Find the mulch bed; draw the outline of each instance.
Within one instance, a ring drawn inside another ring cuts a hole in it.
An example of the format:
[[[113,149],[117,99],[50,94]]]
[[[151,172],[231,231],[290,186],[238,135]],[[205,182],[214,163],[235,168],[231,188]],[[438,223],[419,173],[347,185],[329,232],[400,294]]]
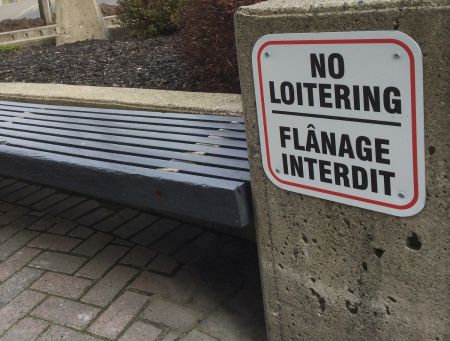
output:
[[[205,74],[201,65],[194,67],[188,64],[185,57],[179,48],[180,42],[180,36],[176,35],[160,36],[143,40],[131,38],[126,35],[106,41],[90,41],[58,46],[46,46],[30,48],[8,53],[0,54],[0,82],[32,82],[124,87],[151,88],[170,90],[213,92],[230,92],[239,93],[239,89],[219,81],[212,80]]]
[[[1,21],[0,22],[0,33],[5,32],[18,30],[36,27],[43,26],[45,25],[45,21],[41,19],[31,19],[25,18],[23,19],[13,19],[15,20],[9,19]]]

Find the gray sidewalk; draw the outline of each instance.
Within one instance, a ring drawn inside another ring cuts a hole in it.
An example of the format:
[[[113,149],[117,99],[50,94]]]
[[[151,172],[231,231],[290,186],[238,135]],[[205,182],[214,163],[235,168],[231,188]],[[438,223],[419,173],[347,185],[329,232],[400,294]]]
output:
[[[156,215],[8,178],[0,178],[0,340],[58,340],[64,337],[69,340],[231,340],[266,340],[256,248],[253,244],[199,227]]]

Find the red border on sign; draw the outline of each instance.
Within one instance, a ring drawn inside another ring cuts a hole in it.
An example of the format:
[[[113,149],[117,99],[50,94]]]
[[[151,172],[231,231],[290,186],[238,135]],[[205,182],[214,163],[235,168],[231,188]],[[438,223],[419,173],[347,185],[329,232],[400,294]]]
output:
[[[265,145],[268,165],[269,170],[274,179],[285,185],[296,187],[318,192],[350,199],[375,205],[387,207],[399,210],[405,210],[411,208],[417,203],[419,195],[418,174],[418,167],[416,119],[416,88],[415,65],[415,61],[413,53],[409,47],[402,41],[395,39],[335,39],[319,40],[290,40],[270,41],[266,42],[259,48],[257,56],[259,84],[261,99],[261,105],[263,120]],[[414,195],[411,201],[404,205],[397,205],[361,197],[300,184],[280,179],[272,169],[268,139],[265,102],[264,101],[264,93],[262,77],[261,57],[263,49],[271,45],[317,45],[320,44],[395,44],[403,48],[409,57],[410,61],[410,74],[412,121],[412,142],[413,164],[414,190]]]

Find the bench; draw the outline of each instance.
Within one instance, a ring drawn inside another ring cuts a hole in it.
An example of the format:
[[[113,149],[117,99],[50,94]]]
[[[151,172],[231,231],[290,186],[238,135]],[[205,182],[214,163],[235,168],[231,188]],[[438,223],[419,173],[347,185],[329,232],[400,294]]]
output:
[[[146,209],[196,221],[243,228],[252,222],[252,209],[249,184],[249,170],[243,118],[228,116],[167,113],[46,105],[0,101],[0,175],[12,177],[97,197],[142,209]]]

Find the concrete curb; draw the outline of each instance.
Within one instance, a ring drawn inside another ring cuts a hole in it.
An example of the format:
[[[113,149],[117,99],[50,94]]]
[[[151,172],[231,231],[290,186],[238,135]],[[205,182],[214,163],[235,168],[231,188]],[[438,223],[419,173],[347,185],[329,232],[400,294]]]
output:
[[[20,83],[0,83],[0,100],[80,106],[88,106],[109,108],[151,110],[166,112],[185,112],[203,114],[211,113],[234,116],[242,116],[242,111],[241,95],[236,94],[210,93],[175,91],[148,89],[122,88],[68,85],[58,84]]]

